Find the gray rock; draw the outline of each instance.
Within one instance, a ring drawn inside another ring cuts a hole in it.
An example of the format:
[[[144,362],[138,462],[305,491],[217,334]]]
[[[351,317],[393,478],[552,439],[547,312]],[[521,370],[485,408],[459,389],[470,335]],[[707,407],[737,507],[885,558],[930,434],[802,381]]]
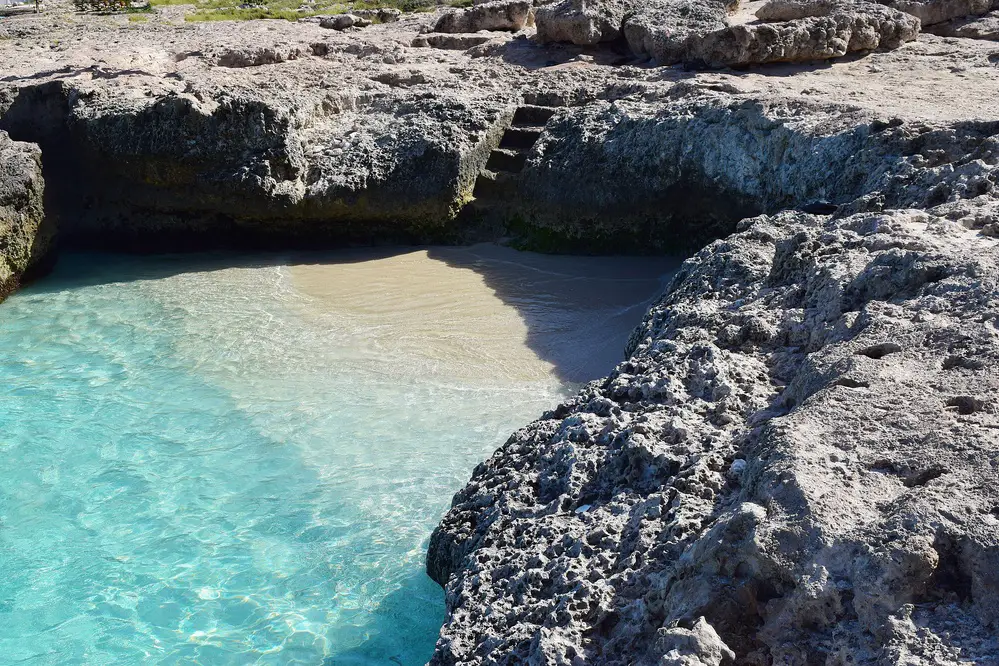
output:
[[[738,663],[806,664],[813,655],[849,655],[855,664],[905,663],[904,654],[935,655],[936,663],[991,663],[999,604],[999,494],[992,462],[999,456],[999,438],[984,430],[997,421],[999,341],[999,242],[966,225],[919,211],[899,210],[834,219],[792,213],[746,220],[739,234],[713,244],[689,260],[631,340],[627,360],[613,373],[519,432],[475,472],[432,539],[428,563],[431,574],[446,584],[449,615],[432,664],[478,663],[487,648],[491,662],[526,663],[540,653],[553,663],[594,662],[609,666],[673,663],[720,663],[719,652],[674,625],[702,615]],[[733,479],[725,472],[735,458],[749,462],[743,474]],[[582,501],[594,507],[580,516],[572,511]]]
[[[632,7],[632,3],[627,0],[562,0],[536,8],[537,39],[542,42],[568,42],[580,45],[591,45],[616,39],[621,33],[622,26],[625,18]]]
[[[340,30],[345,30],[354,27],[365,27],[371,24],[371,19],[355,14],[339,14],[322,18],[320,23],[321,27],[329,29]]]
[[[549,122],[524,183],[540,180],[583,210],[605,197],[626,214],[633,194],[659,190],[659,214],[693,205],[692,193],[715,202],[738,190],[751,204],[804,195],[843,202],[834,216],[787,212],[742,220],[737,233],[711,244],[687,262],[632,337],[624,364],[513,436],[492,458],[478,466],[431,539],[427,572],[445,586],[449,614],[432,663],[599,663],[603,666],[738,663],[808,664],[817,655],[848,655],[852,664],[992,663],[999,610],[999,484],[994,483],[999,450],[999,255],[999,136],[994,123],[884,123],[849,109],[746,100],[690,89],[665,105],[635,100],[564,112]],[[586,195],[609,177],[622,188]]]
[[[957,18],[930,26],[928,32],[944,37],[955,37],[999,41],[999,11],[979,16],[973,16]]]
[[[841,8],[851,0],[771,0],[754,13],[762,21],[790,21],[805,18],[821,16],[826,16]]]
[[[876,0],[881,3],[918,17],[924,27],[947,21],[972,15],[982,15],[992,10],[999,9],[999,0]]]
[[[43,195],[44,183],[41,171],[40,151],[36,145],[12,141],[5,132],[0,131],[0,302],[18,287],[23,274],[44,259],[52,240],[51,230],[44,223]]]
[[[79,175],[61,183],[64,201],[81,201],[64,230],[68,239],[83,239],[96,234],[124,247],[154,245],[180,248],[214,244],[235,230],[249,244],[270,244],[275,236],[291,243],[371,240],[380,237],[402,240],[446,236],[508,120],[508,103],[502,97],[477,99],[447,93],[431,95],[397,86],[358,101],[355,91],[318,87],[298,89],[287,95],[281,87],[244,88],[186,84],[188,92],[139,97],[118,86],[87,87],[84,95],[73,83],[17,88],[0,126],[18,137],[36,137],[42,148],[55,147]],[[137,223],[134,210],[144,211]]]
[[[391,8],[378,8],[376,9],[357,9],[350,11],[353,15],[373,22],[382,23],[393,23],[400,20],[402,13],[399,9]]]
[[[763,100],[681,84],[665,99],[652,101],[630,98],[608,103],[598,101],[551,119],[535,146],[518,185],[521,199],[520,215],[543,234],[558,236],[566,244],[593,237],[624,244],[635,238],[633,251],[645,246],[675,252],[692,251],[731,229],[732,220],[820,201],[842,204],[876,191],[894,208],[929,205],[928,192],[947,198],[955,187],[963,192],[990,182],[992,170],[972,160],[962,165],[965,155],[958,142],[937,154],[942,168],[966,171],[965,181],[951,185],[937,180],[946,172],[930,169],[902,178],[924,160],[922,131],[918,125],[886,127],[873,115],[841,105],[815,105],[785,98]],[[968,125],[966,140],[980,142],[990,133],[987,126]],[[694,227],[682,221],[693,218],[700,222]]]
[[[211,50],[205,55],[219,66],[231,68],[257,67],[285,62],[299,58],[303,55],[302,49],[295,45],[276,45],[274,46],[253,46],[223,47]]]
[[[664,655],[659,663],[663,666],[720,666],[724,661],[735,659],[735,654],[725,644],[703,616],[696,621],[691,629],[679,627],[659,629],[655,651]]]
[[[496,0],[465,9],[448,12],[442,15],[435,26],[435,31],[439,33],[473,33],[481,30],[498,31],[520,31],[526,26],[533,6],[530,0]]]
[[[631,15],[624,21],[623,31],[631,50],[637,54],[655,58],[658,64],[667,65],[691,61],[698,57],[698,46],[705,38],[728,26],[726,5],[722,2],[713,0],[678,0],[671,2],[656,3]]]
[[[716,67],[781,62],[797,62],[840,57],[850,52],[897,48],[919,35],[920,21],[900,11],[870,3],[829,2],[813,3],[780,3],[769,9],[773,3],[761,9],[763,16],[780,22],[726,26],[724,7],[699,0],[681,0],[661,8],[636,12],[625,21],[624,32],[633,51],[653,57],[659,64],[668,65],[680,62],[703,64]]]

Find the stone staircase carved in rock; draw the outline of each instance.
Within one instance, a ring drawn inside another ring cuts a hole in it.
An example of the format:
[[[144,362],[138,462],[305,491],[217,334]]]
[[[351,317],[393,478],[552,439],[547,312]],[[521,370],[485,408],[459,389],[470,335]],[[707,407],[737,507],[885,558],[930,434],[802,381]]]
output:
[[[515,112],[511,126],[505,132],[498,147],[492,151],[484,169],[478,177],[473,193],[474,200],[470,204],[477,211],[483,213],[500,209],[508,209],[516,201],[519,178],[528,158],[531,150],[543,131],[545,125],[558,109],[554,107],[531,105],[522,105]]]

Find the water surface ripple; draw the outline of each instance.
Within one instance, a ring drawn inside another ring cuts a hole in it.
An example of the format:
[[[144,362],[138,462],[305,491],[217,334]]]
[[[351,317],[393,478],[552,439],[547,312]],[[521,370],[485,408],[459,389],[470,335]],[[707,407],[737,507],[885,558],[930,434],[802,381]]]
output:
[[[71,255],[61,261],[54,275],[12,297],[0,312],[0,662],[40,664],[421,664],[430,656],[443,613],[442,592],[422,572],[428,534],[474,466],[516,429],[550,407],[577,381],[599,375],[612,365],[647,301],[659,292],[672,262],[537,257],[490,246],[285,257]]]

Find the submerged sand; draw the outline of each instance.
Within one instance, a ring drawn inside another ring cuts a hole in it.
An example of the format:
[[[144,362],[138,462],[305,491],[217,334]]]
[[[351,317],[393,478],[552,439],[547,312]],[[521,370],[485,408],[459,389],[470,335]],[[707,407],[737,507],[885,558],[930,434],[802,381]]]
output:
[[[306,310],[314,317],[351,318],[353,331],[363,331],[364,345],[370,352],[389,351],[394,356],[419,360],[422,371],[465,379],[487,377],[491,380],[534,381],[551,377],[570,382],[588,381],[606,374],[622,357],[627,338],[652,300],[659,296],[680,263],[678,259],[664,258],[546,256],[486,244],[463,248],[433,248],[339,252],[289,267],[292,288],[306,296]]]

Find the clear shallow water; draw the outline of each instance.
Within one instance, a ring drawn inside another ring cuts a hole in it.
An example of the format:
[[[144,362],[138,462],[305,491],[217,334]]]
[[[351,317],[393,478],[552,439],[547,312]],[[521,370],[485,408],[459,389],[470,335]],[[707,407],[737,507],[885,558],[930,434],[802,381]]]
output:
[[[443,614],[442,592],[422,571],[430,531],[476,463],[569,390],[561,364],[581,329],[595,334],[593,320],[606,322],[602,344],[618,348],[641,315],[639,304],[659,292],[664,264],[616,266],[601,260],[523,259],[508,250],[480,249],[426,252],[393,268],[398,258],[352,254],[323,258],[323,265],[296,257],[294,268],[272,258],[71,256],[61,261],[55,275],[21,292],[0,307],[0,664],[421,664],[430,655]],[[347,298],[335,285],[347,280],[371,298]],[[489,342],[489,354],[476,355],[475,336]],[[461,318],[464,303],[477,325]]]

